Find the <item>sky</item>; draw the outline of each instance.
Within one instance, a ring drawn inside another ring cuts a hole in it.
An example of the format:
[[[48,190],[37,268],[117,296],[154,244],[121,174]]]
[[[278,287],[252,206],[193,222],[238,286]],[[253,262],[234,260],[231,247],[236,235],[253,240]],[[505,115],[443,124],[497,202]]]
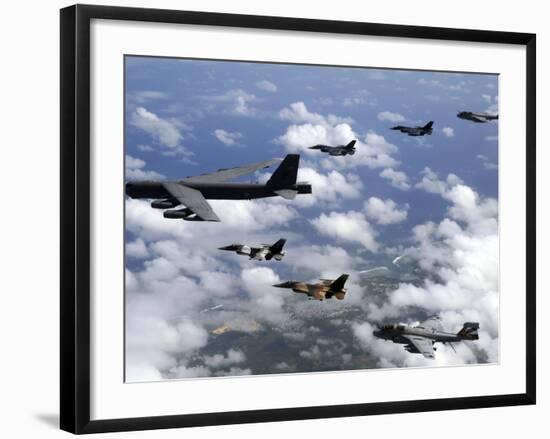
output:
[[[125,57],[125,152],[126,180],[171,180],[297,153],[301,156],[298,180],[312,183],[313,192],[290,201],[278,198],[247,201],[209,201],[222,221],[216,224],[163,219],[161,211],[150,208],[150,200],[126,200],[126,379],[130,381],[364,368],[453,365],[498,361],[498,122],[478,124],[455,117],[460,110],[498,112],[498,79],[497,75],[161,58]],[[444,328],[455,333],[465,321],[480,321],[479,342],[439,348],[434,361],[404,351],[402,346],[375,339],[371,331],[382,322],[415,324],[427,316],[438,316]],[[350,273],[345,301],[307,301],[305,297],[270,285],[290,279],[309,281],[337,276]],[[216,249],[234,242],[249,244],[272,243],[283,237],[288,239],[284,261],[259,262]],[[357,138],[355,156],[331,157],[307,148],[316,144],[343,145]],[[388,128],[397,125],[422,125],[434,120],[433,135],[413,138]],[[361,271],[384,266],[388,279],[371,279]],[[266,182],[273,168],[237,180]],[[263,336],[285,345],[277,354],[257,338]],[[270,367],[252,360],[252,352],[274,357]],[[213,329],[226,326],[241,336],[215,335]],[[340,336],[331,335],[330,325],[339,326]],[[301,340],[293,340],[297,330],[304,334]]]

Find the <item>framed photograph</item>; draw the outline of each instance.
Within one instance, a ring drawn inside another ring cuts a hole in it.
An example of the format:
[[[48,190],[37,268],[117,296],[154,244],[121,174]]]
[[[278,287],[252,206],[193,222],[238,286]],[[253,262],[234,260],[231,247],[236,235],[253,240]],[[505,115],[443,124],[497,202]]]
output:
[[[61,10],[61,428],[74,433],[86,433],[535,404],[535,34],[194,12],[77,5]]]

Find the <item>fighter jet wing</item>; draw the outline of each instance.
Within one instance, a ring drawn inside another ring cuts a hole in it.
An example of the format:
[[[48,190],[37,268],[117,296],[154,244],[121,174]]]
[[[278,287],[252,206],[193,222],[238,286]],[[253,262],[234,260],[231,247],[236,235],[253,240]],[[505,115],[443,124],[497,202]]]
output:
[[[182,180],[183,182],[198,183],[213,183],[222,182],[252,173],[257,170],[267,168],[279,162],[283,159],[272,159],[254,164],[245,165],[233,168],[222,168],[215,172],[196,176],[188,177]]]
[[[174,182],[166,182],[162,184],[168,192],[182,204],[191,210],[200,218],[205,221],[220,221],[219,217],[217,216],[200,191]]]
[[[404,336],[410,343],[404,347],[410,352],[420,353],[427,358],[434,358],[433,342],[429,339],[422,337],[412,335],[414,336]]]

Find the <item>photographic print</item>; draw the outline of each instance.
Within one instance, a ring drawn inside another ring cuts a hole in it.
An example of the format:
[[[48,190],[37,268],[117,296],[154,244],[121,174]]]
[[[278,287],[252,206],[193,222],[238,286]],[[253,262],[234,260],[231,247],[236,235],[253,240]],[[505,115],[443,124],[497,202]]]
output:
[[[497,73],[421,71],[367,67],[292,64],[136,56],[124,56],[125,253],[125,380],[131,382],[231,376],[472,365],[499,363],[498,90]]]

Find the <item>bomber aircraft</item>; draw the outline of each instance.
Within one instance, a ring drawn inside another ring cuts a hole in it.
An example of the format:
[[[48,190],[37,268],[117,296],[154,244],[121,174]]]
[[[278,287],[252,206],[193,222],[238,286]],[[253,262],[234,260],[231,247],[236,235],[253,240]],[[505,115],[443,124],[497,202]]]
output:
[[[372,334],[376,337],[404,345],[405,350],[411,353],[420,354],[427,358],[435,358],[434,352],[438,349],[433,345],[437,342],[450,345],[454,349],[452,343],[467,340],[478,340],[478,335],[479,323],[469,322],[464,323],[463,327],[457,334],[442,331],[440,322],[438,318],[432,318],[417,326],[411,326],[400,324],[391,324],[378,327]]]
[[[212,173],[189,177],[176,181],[134,181],[126,183],[126,194],[132,198],[141,198],[154,199],[150,206],[159,209],[171,209],[179,205],[186,206],[180,209],[172,210],[165,210],[163,214],[164,218],[179,219],[190,221],[221,221],[206,199],[244,200],[280,196],[287,199],[294,199],[297,194],[311,194],[311,184],[296,181],[300,155],[289,153],[265,184],[253,183],[231,183],[227,181],[270,166],[281,161],[281,159],[274,159],[233,168],[224,168]]]
[[[289,281],[273,285],[275,287],[292,289],[294,292],[299,293],[306,294],[310,300],[319,300],[321,301],[332,298],[333,296],[340,300],[344,299],[347,290],[344,286],[349,276],[348,274],[343,274],[335,280],[324,279],[320,279],[321,282],[312,284],[298,281]]]
[[[478,123],[486,123],[492,120],[498,120],[498,114],[493,114],[477,112],[462,111],[457,114],[458,118]]]
[[[424,126],[409,127],[400,125],[390,128],[392,130],[399,130],[400,132],[408,134],[410,136],[418,136],[431,135],[433,131],[433,121],[430,121]]]
[[[321,144],[309,147],[309,149],[315,150],[319,150],[332,156],[340,156],[351,155],[355,154],[356,149],[355,146],[356,140],[352,140],[346,145],[330,146]]]
[[[240,244],[232,244],[224,247],[220,247],[219,250],[235,251],[238,255],[245,255],[249,256],[249,259],[262,260],[268,260],[274,259],[278,261],[281,261],[285,254],[283,248],[286,242],[286,239],[279,239],[275,244],[262,244],[261,247],[256,247]]]

